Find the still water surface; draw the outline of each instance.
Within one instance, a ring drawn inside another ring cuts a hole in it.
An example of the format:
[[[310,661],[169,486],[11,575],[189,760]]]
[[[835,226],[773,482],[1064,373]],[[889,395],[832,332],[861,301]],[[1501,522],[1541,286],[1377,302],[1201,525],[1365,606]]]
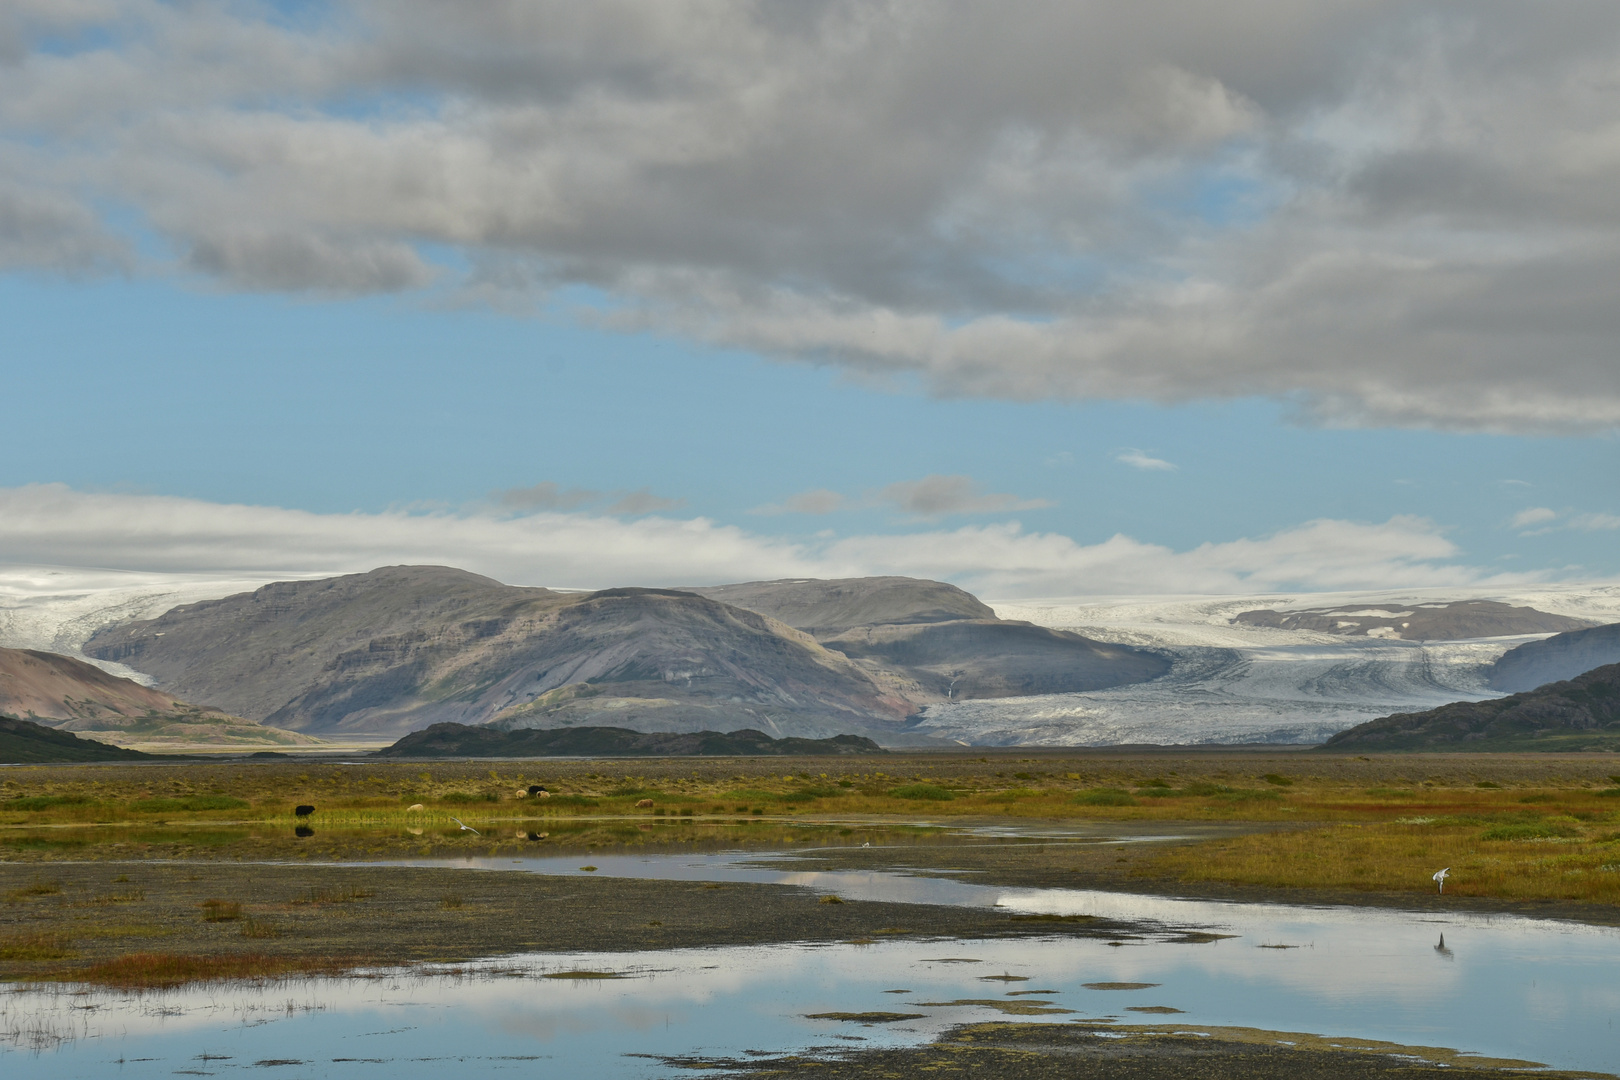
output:
[[[808,873],[752,855],[593,856],[583,859],[465,860],[466,866],[573,874],[594,863],[597,874],[792,883],[856,898],[998,906],[1029,913],[1086,914],[1204,928],[1236,936],[1202,944],[1171,943],[1168,932],[1118,941],[1071,939],[928,942],[897,938],[866,945],[752,947],[510,957],[464,966],[453,974],[379,972],[373,978],[312,980],[266,987],[232,986],[146,994],[26,990],[0,996],[0,1067],[8,1078],[221,1076],[430,1077],[455,1072],[522,1076],[565,1067],[576,1075],[637,1078],[675,1074],[649,1055],[722,1055],[921,1041],[958,1022],[1004,1018],[997,1008],[959,1001],[1046,1002],[1071,1012],[1012,1018],[1063,1022],[1072,1018],[1244,1026],[1438,1046],[1604,1072],[1620,1072],[1620,931],[1519,918],[1201,902],[1091,891],[1014,889],[891,873]],[[808,1019],[805,1013],[918,1012],[920,1019],[880,1025]],[[613,980],[545,977],[580,969],[628,976]],[[1102,982],[1155,983],[1149,988],[1124,991],[1087,988]],[[1174,1007],[1181,1015],[1132,1012],[1132,1007]]]

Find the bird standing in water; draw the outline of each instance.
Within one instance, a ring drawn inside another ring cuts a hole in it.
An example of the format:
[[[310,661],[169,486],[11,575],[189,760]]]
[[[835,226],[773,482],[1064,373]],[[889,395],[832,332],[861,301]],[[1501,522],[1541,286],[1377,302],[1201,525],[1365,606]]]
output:
[[[1439,893],[1443,895],[1444,882],[1449,874],[1449,866],[1435,873],[1431,878],[1439,885]]]

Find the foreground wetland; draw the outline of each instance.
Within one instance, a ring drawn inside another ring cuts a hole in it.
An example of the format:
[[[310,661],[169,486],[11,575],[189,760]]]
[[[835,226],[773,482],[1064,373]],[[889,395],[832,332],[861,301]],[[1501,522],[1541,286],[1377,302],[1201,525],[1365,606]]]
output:
[[[0,1049],[14,1075],[96,1075],[110,1060],[152,1057],[131,1075],[226,1071],[255,1063],[322,1075],[427,1073],[426,1057],[572,1063],[591,1075],[907,1073],[916,1069],[1036,1078],[1081,1062],[1095,1075],[1391,1075],[1510,1067],[1505,1058],[1612,1073],[1619,996],[1608,976],[1620,953],[1620,765],[1609,755],[1346,756],[1311,753],[962,752],[829,758],[430,762],[280,760],[4,769],[0,778],[0,974],[13,983],[0,1015]],[[399,1031],[387,1052],[348,1053],[355,1026]],[[256,1043],[292,1030],[308,1051],[297,1059]],[[1429,877],[1444,865],[1453,872],[1441,897]]]

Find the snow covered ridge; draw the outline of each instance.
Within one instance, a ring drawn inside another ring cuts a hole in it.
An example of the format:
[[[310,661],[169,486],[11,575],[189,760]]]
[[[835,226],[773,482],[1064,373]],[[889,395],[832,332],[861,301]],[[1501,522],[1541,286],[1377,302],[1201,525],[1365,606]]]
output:
[[[1267,609],[1283,613],[1330,608],[1393,610],[1467,600],[1493,601],[1599,623],[1620,623],[1620,582],[1480,588],[1453,587],[1405,591],[1374,591],[1204,596],[1071,597],[989,602],[999,616],[1082,633],[1100,640],[1139,645],[1173,646],[1177,645],[1242,648],[1260,645],[1327,644],[1345,641],[1342,635],[1237,624],[1233,621],[1242,612]]]
[[[1244,611],[1397,610],[1462,600],[1489,600],[1602,623],[1620,623],[1620,583],[1600,583],[1397,591],[1200,596],[1068,597],[990,603],[999,617],[1079,632],[1099,640],[1159,649],[1173,658],[1171,673],[1150,683],[1086,693],[964,702],[927,708],[920,731],[980,745],[1106,745],[1120,743],[1320,742],[1335,732],[1381,715],[1497,696],[1485,686],[1485,670],[1506,650],[1543,634],[1458,641],[1408,641],[1233,623]],[[249,591],[270,582],[331,575],[304,573],[179,574],[15,565],[0,567],[0,646],[46,650],[85,659],[79,649],[96,630],[125,621],[152,618],[174,606]],[[150,683],[150,679],[118,663],[91,661],[111,673]]]

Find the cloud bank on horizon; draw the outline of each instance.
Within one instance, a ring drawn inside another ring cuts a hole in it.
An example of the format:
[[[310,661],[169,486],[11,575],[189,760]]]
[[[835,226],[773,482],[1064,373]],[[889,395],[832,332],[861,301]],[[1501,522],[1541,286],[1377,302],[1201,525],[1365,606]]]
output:
[[[885,535],[856,535],[813,543],[783,541],[701,518],[685,520],[651,516],[630,520],[581,512],[544,511],[509,517],[488,511],[322,514],[264,506],[228,505],[170,496],[78,492],[58,483],[0,489],[0,563],[195,575],[304,576],[362,571],[391,563],[451,564],[514,584],[579,587],[696,585],[788,577],[844,577],[893,574],[951,580],[984,596],[1002,599],[1083,595],[1207,594],[1464,586],[1534,582],[1541,574],[1506,575],[1463,564],[1458,549],[1432,521],[1403,515],[1379,524],[1317,519],[1274,534],[1176,551],[1120,535],[1089,546],[1057,533],[1026,532],[1016,521]]]
[[[915,378],[945,396],[1175,401],[1260,395],[1292,401],[1317,422],[1513,432],[1607,430],[1619,425],[1620,141],[1620,7],[1607,0],[1324,0],[1320,3],[1062,0],[1006,5],[861,0],[691,0],[442,4],[413,0],[275,4],[11,0],[0,12],[0,270],[192,275],[227,289],[345,296],[397,292],[526,312],[556,311],[886,377]],[[1104,556],[1006,526],[937,534],[936,559],[975,544],[1035,576]],[[811,556],[699,523],[614,525],[615,543],[661,529],[710,530],[756,562],[883,559],[871,539]],[[1375,527],[1316,522],[1299,529],[1400,539],[1410,561],[1439,568],[1444,542],[1428,525],[1402,520]],[[377,518],[412,536],[486,530],[478,520]],[[565,493],[533,493],[557,535],[580,535]],[[1192,552],[1151,556],[1218,580],[1239,570]],[[496,548],[529,526],[508,523],[477,533]],[[1345,552],[1364,574],[1386,553]],[[310,539],[343,533],[324,517]],[[215,519],[262,513],[223,507]]]

